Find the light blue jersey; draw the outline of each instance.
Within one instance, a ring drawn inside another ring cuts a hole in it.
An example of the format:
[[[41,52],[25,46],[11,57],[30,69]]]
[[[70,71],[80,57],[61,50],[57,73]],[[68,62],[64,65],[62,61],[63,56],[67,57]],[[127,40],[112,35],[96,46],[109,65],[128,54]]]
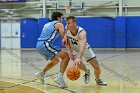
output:
[[[44,25],[43,30],[42,28],[42,32],[39,38],[38,37],[38,41],[36,47],[39,53],[44,56],[46,60],[50,60],[55,57],[57,53],[61,50],[59,47],[54,45],[53,43],[57,38],[59,35],[59,30],[58,32],[55,28],[55,24],[59,22],[57,21],[54,21],[50,22]]]
[[[55,39],[59,36],[59,32],[57,30],[56,31],[54,26],[57,22],[58,24],[58,21],[54,21],[50,22],[44,25],[42,32],[39,38],[38,37],[39,42],[41,39],[41,41],[45,41],[54,42]]]

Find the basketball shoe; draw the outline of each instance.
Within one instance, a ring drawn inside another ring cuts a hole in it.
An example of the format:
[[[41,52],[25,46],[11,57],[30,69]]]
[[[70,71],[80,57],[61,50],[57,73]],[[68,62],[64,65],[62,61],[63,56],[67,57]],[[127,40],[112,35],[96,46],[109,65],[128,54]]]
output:
[[[37,72],[39,73],[35,73],[37,79],[39,79],[43,85],[45,83],[44,78],[45,73],[43,72]]]
[[[85,85],[86,83],[87,85],[90,81],[90,70],[88,70],[88,73],[83,76],[84,78]]]
[[[59,75],[54,79],[54,83],[55,82],[63,88],[67,88],[68,87],[65,83],[63,77],[63,76],[60,72]]]
[[[97,80],[95,79],[97,85],[107,86],[107,83],[106,82],[101,80],[102,79]]]

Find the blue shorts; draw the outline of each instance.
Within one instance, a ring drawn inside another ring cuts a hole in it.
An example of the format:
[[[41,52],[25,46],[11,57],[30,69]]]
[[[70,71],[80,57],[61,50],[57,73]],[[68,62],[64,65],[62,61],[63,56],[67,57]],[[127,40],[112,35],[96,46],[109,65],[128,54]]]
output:
[[[61,51],[61,50],[62,49],[57,46],[55,46],[51,43],[47,41],[38,41],[36,46],[37,50],[41,55],[45,57],[46,60],[50,60],[55,57],[57,53]]]

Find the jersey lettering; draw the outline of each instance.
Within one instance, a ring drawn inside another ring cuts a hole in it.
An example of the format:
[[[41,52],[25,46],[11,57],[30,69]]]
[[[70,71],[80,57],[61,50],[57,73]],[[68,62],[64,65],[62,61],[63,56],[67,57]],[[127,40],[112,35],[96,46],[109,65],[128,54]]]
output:
[[[78,42],[79,41],[71,37],[67,36],[70,40],[70,42],[74,45],[78,45],[77,41]]]

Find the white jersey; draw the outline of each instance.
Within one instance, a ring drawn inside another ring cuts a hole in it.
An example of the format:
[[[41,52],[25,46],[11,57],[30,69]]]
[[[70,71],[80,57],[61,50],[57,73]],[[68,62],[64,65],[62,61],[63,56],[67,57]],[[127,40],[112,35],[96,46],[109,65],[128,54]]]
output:
[[[80,45],[79,40],[80,42],[79,37],[79,33],[83,31],[86,31],[81,27],[77,26],[77,34],[76,35],[72,35],[69,29],[68,28],[66,32],[67,36],[68,40],[69,38],[71,48],[73,49],[71,50],[74,50],[78,52],[80,48],[79,49]],[[88,43],[86,43],[86,48],[89,48],[90,47]]]
[[[80,32],[85,31],[82,27],[77,26],[77,34],[76,35],[72,35],[71,31],[70,30],[66,28],[66,33],[68,40],[69,38],[71,49],[74,50],[75,52],[79,52],[80,47],[80,43],[79,34]],[[86,48],[83,55],[85,57],[86,61],[87,61],[92,58],[96,57],[96,56],[93,52],[89,44],[87,42],[86,44]]]

